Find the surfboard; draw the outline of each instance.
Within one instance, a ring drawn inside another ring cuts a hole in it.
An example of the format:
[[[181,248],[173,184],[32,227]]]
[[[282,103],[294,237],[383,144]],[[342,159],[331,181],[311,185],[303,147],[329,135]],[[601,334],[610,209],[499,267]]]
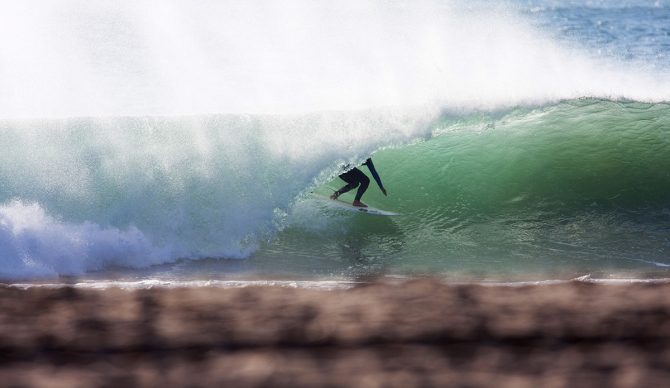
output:
[[[339,200],[332,200],[329,196],[321,194],[315,193],[311,193],[317,198],[326,201],[331,205],[335,206],[344,210],[353,212],[366,214],[380,216],[398,216],[402,214],[379,209],[370,206],[366,207],[358,207],[346,202]]]

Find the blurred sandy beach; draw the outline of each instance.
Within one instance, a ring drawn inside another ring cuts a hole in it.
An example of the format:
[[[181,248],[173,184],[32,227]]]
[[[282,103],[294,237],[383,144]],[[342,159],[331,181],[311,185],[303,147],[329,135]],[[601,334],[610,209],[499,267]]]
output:
[[[23,289],[7,286],[0,288],[0,378],[3,386],[42,387],[171,386],[225,386],[244,387],[267,386],[382,386],[623,387],[662,386],[670,382],[670,283],[608,285],[573,282],[550,285],[450,285],[436,280],[421,279],[393,284],[375,282],[344,290],[329,291],[284,287],[215,288],[211,287],[91,290],[68,287]]]

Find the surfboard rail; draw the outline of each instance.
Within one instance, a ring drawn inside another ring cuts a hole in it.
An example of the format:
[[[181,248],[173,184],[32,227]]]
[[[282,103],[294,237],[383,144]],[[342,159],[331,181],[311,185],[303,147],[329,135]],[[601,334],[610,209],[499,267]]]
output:
[[[334,200],[327,195],[316,193],[312,193],[313,196],[319,199],[326,201],[331,204],[338,207],[348,211],[379,216],[399,216],[402,214],[398,213],[384,210],[369,206],[367,207],[358,207],[346,202],[339,200],[340,199]]]

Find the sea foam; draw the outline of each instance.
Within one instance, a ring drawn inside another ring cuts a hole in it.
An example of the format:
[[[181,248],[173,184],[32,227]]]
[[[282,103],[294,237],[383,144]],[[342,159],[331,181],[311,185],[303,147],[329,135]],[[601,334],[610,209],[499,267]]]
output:
[[[0,206],[0,248],[2,263],[0,278],[27,278],[65,274],[81,274],[87,271],[100,269],[110,264],[132,267],[142,267],[157,263],[165,253],[155,248],[145,236],[136,228],[131,226],[123,230],[111,227],[105,229],[89,221],[78,224],[61,221],[47,214],[38,203],[27,203],[17,200]]]

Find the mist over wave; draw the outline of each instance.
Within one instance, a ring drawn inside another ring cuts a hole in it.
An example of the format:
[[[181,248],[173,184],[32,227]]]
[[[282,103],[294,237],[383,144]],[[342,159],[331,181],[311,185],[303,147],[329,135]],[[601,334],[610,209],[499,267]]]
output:
[[[23,262],[32,269],[46,267],[44,273],[77,273],[111,264],[142,267],[160,261],[167,262],[182,258],[224,257],[241,259],[256,250],[260,242],[271,237],[281,228],[287,213],[300,194],[334,174],[338,163],[358,163],[381,145],[401,144],[426,132],[425,112],[378,111],[355,113],[328,113],[298,116],[196,116],[176,118],[137,117],[132,118],[0,121],[0,146],[6,151],[0,154],[0,203],[5,205],[2,234],[8,248],[1,251],[2,258],[13,263]],[[30,227],[18,227],[23,216],[31,219]],[[117,235],[118,248],[110,249],[111,235]],[[60,263],[54,257],[74,257],[78,267],[68,259]],[[49,252],[51,243],[55,252]]]
[[[551,40],[550,35],[533,26],[511,6],[500,4],[429,0],[412,2],[367,0],[338,2],[295,0],[286,2],[164,1],[158,6],[152,0],[116,3],[75,0],[44,1],[30,0],[0,4],[0,117],[37,117],[200,114],[205,113],[289,113],[432,104],[455,109],[495,109],[582,97],[624,98],[641,101],[666,101],[670,87],[668,73],[643,71],[626,63],[592,57],[586,50]]]

